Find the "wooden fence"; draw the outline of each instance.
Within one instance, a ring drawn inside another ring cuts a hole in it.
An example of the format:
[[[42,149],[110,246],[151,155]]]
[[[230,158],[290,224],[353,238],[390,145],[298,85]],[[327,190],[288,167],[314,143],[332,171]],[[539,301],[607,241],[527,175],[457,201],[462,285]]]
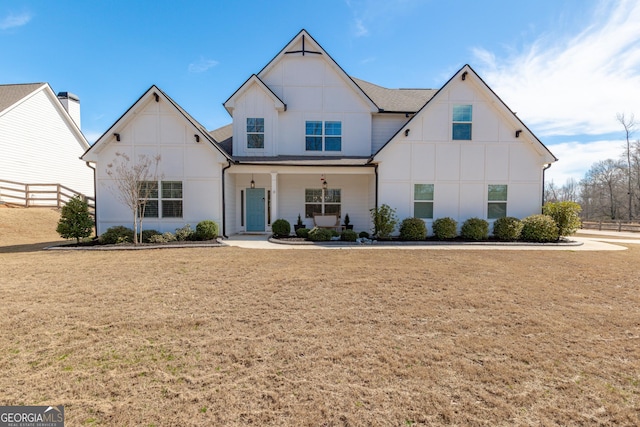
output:
[[[95,198],[86,196],[61,184],[52,184],[36,183],[28,184],[4,180],[0,180],[0,201],[9,205],[28,207],[53,207],[60,208],[70,200],[73,196],[79,196],[86,201],[92,214],[95,212]]]
[[[582,229],[592,229],[602,231],[602,230],[609,231],[615,231],[640,232],[640,223],[635,222],[613,221],[582,221]]]

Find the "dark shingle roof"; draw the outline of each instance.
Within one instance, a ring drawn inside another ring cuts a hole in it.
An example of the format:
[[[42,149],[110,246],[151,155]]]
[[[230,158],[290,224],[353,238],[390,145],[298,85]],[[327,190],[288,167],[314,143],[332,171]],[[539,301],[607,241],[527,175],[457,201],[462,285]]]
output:
[[[232,141],[233,131],[232,124],[228,124],[220,128],[210,131],[209,135],[213,137],[216,142],[228,153],[226,154],[232,155]]]
[[[386,112],[400,112],[404,113],[411,112],[416,112],[426,104],[435,94],[438,91],[434,89],[390,89],[382,87],[354,77],[350,77],[367,95],[380,109]]]
[[[45,84],[46,83],[31,83],[29,84],[16,84],[0,85],[0,112],[3,111]]]

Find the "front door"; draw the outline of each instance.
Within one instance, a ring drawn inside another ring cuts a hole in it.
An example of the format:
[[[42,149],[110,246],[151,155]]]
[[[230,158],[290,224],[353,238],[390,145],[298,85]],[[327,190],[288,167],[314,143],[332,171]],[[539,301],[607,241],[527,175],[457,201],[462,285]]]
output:
[[[249,232],[265,231],[265,188],[248,188],[246,191],[246,231]]]

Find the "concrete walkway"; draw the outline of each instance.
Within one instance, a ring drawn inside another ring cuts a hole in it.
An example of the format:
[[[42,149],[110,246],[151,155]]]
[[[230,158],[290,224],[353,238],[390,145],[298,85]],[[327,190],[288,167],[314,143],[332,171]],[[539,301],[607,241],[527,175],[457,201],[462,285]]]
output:
[[[351,245],[300,245],[275,243],[269,242],[269,235],[249,235],[239,234],[230,236],[221,243],[231,246],[250,249],[297,250],[416,250],[554,250],[577,251],[604,251],[623,250],[627,249],[619,244],[640,244],[640,234],[624,232],[610,232],[590,230],[580,230],[578,234],[569,238],[576,243],[569,245],[561,244],[557,245],[551,244],[500,244],[493,242],[484,244],[470,243],[460,243],[444,244],[440,243],[415,245],[405,243],[399,244],[390,243],[386,244],[364,245],[355,244]]]

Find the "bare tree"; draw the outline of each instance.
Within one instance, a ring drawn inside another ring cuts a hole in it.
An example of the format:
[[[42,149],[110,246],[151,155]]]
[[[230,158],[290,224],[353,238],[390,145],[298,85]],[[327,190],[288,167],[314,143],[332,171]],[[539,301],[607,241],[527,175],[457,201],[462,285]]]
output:
[[[616,117],[618,122],[623,126],[625,132],[626,142],[627,175],[628,193],[628,218],[630,222],[633,218],[632,209],[633,200],[632,179],[631,145],[630,138],[634,130],[638,123],[635,119],[634,114],[632,114],[627,118],[624,113],[618,113]]]
[[[623,182],[625,169],[622,163],[611,159],[607,159],[593,164],[581,183],[583,193],[580,198],[590,200],[590,205],[593,209],[591,212],[600,219],[605,218],[615,220],[621,218],[621,204],[620,200],[622,187],[621,183]]]
[[[120,202],[126,206],[131,210],[133,218],[134,240],[134,244],[142,241],[142,225],[146,206],[150,196],[158,191],[158,165],[161,159],[160,155],[149,157],[145,155],[139,155],[137,162],[133,163],[127,154],[116,152],[116,157],[112,163],[108,164],[106,172],[114,181],[114,186],[109,188]]]

